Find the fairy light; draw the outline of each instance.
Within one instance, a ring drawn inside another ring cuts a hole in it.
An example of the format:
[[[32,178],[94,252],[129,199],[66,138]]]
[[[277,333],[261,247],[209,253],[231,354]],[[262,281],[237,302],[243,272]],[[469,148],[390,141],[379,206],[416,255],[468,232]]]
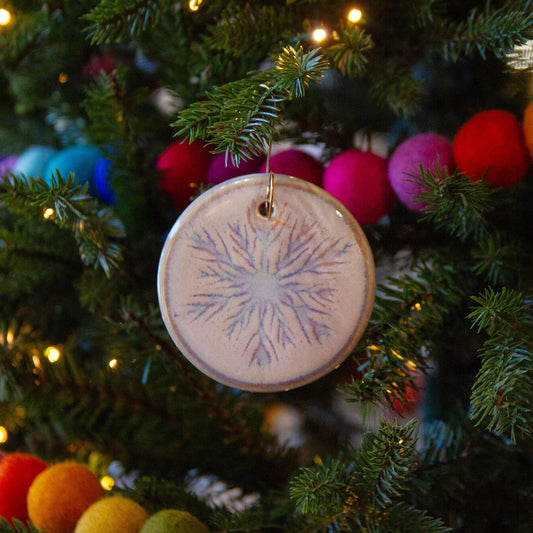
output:
[[[49,219],[55,214],[55,210],[52,208],[46,208],[43,213],[43,218],[48,219]]]
[[[7,331],[6,338],[7,339],[5,339],[8,346],[12,345],[14,340],[14,333],[12,329],[10,329]]]
[[[64,73],[66,72],[61,72],[58,77],[60,83],[63,84],[67,83],[68,79],[68,74]]]
[[[5,443],[8,439],[9,435],[7,430],[4,426],[0,426],[0,444],[3,443]]]
[[[103,489],[107,491],[111,491],[113,488],[115,484],[115,480],[111,477],[107,475],[106,475],[101,478],[100,483]]]
[[[9,24],[10,20],[11,20],[11,16],[10,12],[5,9],[0,9],[0,25],[5,25]]]
[[[53,346],[49,346],[44,350],[44,354],[50,363],[54,363],[58,361],[61,357],[61,353],[59,349],[58,348]]]
[[[350,11],[348,15],[348,20],[351,22],[356,23],[360,21],[362,17],[362,12],[358,9],[355,8],[351,10]]]
[[[200,8],[199,7],[203,0],[190,0],[189,3],[189,9],[192,11],[196,11]]]
[[[118,364],[118,360],[115,358],[113,359],[111,359],[108,363],[109,368],[111,369],[115,369],[116,368]]]
[[[327,32],[322,28],[316,28],[318,29],[314,30],[312,35],[313,39],[317,42],[322,42],[327,36]]]

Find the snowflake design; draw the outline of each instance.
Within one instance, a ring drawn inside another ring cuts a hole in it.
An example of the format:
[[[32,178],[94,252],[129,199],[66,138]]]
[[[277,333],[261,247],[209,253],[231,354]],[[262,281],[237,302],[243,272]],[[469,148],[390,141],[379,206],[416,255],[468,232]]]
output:
[[[201,263],[200,274],[206,291],[194,293],[187,307],[187,314],[194,320],[202,320],[207,323],[215,317],[222,319],[225,335],[231,339],[244,339],[245,354],[251,354],[250,365],[267,366],[277,359],[279,350],[297,342],[320,343],[332,333],[331,308],[335,301],[335,278],[340,266],[346,262],[345,254],[352,245],[342,243],[340,239],[324,239],[316,222],[290,215],[266,225],[254,223],[251,210],[246,221],[230,223],[213,231],[202,228],[189,234],[189,242],[194,251],[193,256]]]

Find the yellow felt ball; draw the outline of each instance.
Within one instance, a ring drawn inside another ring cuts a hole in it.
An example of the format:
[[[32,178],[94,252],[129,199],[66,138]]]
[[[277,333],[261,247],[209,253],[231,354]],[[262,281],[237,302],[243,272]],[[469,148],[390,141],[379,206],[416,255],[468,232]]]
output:
[[[75,529],[75,533],[138,533],[149,516],[145,509],[133,500],[119,496],[111,496],[100,500],[89,507],[81,517]]]
[[[68,461],[53,465],[44,470],[35,478],[28,491],[27,502],[29,519],[39,530],[43,530],[49,533],[72,533],[79,518],[88,507],[103,496],[103,490],[97,476],[85,466],[75,462]]]
[[[145,522],[140,533],[208,533],[208,529],[205,524],[189,513],[185,511],[169,509],[165,509],[156,513]]]
[[[529,153],[531,158],[533,159],[533,100],[526,108],[523,118],[523,127],[525,142]]]

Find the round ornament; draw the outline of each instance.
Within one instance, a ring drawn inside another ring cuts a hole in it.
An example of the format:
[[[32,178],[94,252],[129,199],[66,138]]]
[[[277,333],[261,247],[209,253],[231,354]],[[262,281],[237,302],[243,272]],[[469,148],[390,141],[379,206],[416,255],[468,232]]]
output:
[[[345,205],[360,225],[375,224],[384,216],[389,213],[396,202],[396,198],[389,181],[387,171],[387,160],[373,153],[356,149],[350,149],[335,156],[326,167],[323,178],[323,188]]]
[[[312,382],[339,365],[356,344],[366,326],[374,300],[375,274],[372,253],[363,231],[345,207],[322,189],[306,181],[287,176],[254,174],[229,180],[208,190],[191,204],[175,223],[163,247],[158,270],[158,294],[163,319],[171,336],[184,355],[198,368],[217,381],[238,389],[253,391],[286,390]]]
[[[456,134],[453,144],[454,159],[457,166],[465,175],[475,181],[484,178],[486,183],[492,186],[508,188],[521,181],[525,175],[531,163],[525,144],[522,128],[513,114],[503,110],[488,110],[477,114],[465,123]]]
[[[114,204],[115,194],[111,185],[111,173],[110,169],[112,164],[112,160],[105,157],[102,157],[97,160],[94,171],[94,184],[98,197],[105,202],[109,204]]]
[[[22,175],[35,178],[40,177],[44,179],[45,177],[47,165],[49,161],[57,151],[55,148],[47,146],[33,145],[21,153],[13,167],[12,173],[16,175]]]
[[[156,167],[161,173],[160,187],[165,192],[176,207],[183,208],[188,205],[197,192],[198,186],[206,182],[207,173],[213,157],[204,144],[199,141],[189,142],[174,142],[167,147],[157,160]]]
[[[29,518],[36,527],[50,533],[72,533],[78,520],[87,508],[103,496],[103,490],[97,476],[84,465],[70,461],[66,461],[50,466],[35,478],[29,489],[27,500]]]
[[[225,152],[214,156],[207,173],[207,183],[214,185],[233,178],[240,176],[259,172],[262,164],[265,158],[264,156],[256,156],[246,160],[242,160],[238,165],[234,165],[229,157],[226,165],[226,157]]]
[[[156,513],[147,520],[141,528],[140,533],[208,533],[208,529],[204,523],[186,511],[167,509]]]
[[[425,170],[434,171],[440,168],[453,172],[455,165],[453,161],[453,150],[452,145],[447,139],[433,132],[429,132],[413,136],[406,140],[396,148],[389,160],[388,173],[390,183],[399,200],[411,210],[420,211],[425,203],[418,201],[418,196],[425,191],[425,187],[420,181],[420,166]]]
[[[138,533],[149,516],[145,509],[136,502],[128,498],[120,496],[110,496],[102,499],[92,504],[83,514],[77,523],[75,528],[74,533]]]
[[[78,145],[65,148],[56,153],[48,162],[45,173],[43,177],[47,183],[51,184],[51,176],[58,171],[64,179],[68,178],[69,173],[74,173],[75,181],[81,184],[89,183],[89,193],[94,194],[94,185],[93,180],[96,163],[102,156],[102,152],[99,148],[92,146]]]
[[[324,168],[322,164],[310,154],[302,150],[294,149],[287,149],[274,154],[270,159],[269,166],[269,170],[277,173],[296,177],[312,183],[318,186],[322,185],[322,177],[324,172]],[[266,160],[260,168],[261,173],[266,171]]]
[[[28,519],[27,502],[27,495],[29,488],[36,476],[42,472],[47,466],[45,462],[38,458],[32,455],[23,453],[13,453],[7,455],[0,463],[0,516],[11,522],[14,518],[25,523]]]

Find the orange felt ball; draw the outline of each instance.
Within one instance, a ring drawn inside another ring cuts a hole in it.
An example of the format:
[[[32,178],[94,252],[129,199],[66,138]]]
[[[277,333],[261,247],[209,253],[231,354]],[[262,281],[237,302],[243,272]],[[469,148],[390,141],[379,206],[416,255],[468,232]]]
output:
[[[83,464],[67,461],[49,467],[38,475],[31,485],[28,494],[27,502],[30,521],[39,529],[51,533],[72,533],[76,527],[76,523],[87,508],[103,496],[103,490],[97,476]]]
[[[525,140],[526,146],[528,150],[530,156],[533,160],[533,100],[526,108],[524,113],[523,120],[523,129]]]
[[[27,494],[30,487],[36,476],[44,470],[47,466],[45,462],[38,458],[32,455],[21,453],[13,453],[5,457],[0,463],[0,516],[11,522],[15,519],[25,522],[28,520],[27,503]]]
[[[522,180],[530,166],[530,160],[525,143],[521,126],[513,114],[503,110],[489,110],[477,114],[464,124],[456,134],[453,144],[453,152],[456,165],[464,174],[476,182],[485,176],[485,180],[489,185],[508,188]]]
[[[75,533],[138,533],[145,522],[148,520],[149,516],[143,507],[131,499],[120,496],[112,496],[100,500],[89,507],[81,517],[76,526]]]

